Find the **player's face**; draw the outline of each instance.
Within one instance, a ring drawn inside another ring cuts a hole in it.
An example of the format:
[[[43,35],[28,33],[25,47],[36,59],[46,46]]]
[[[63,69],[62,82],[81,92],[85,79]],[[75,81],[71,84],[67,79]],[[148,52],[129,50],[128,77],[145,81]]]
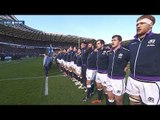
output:
[[[92,48],[93,45],[92,44],[88,44],[88,48]]]
[[[63,52],[66,53],[66,50],[64,48]]]
[[[103,47],[103,43],[102,45],[100,41],[97,41],[96,45],[97,49],[99,49]]]
[[[144,22],[138,22],[140,23],[136,24],[136,30],[139,37],[140,37],[144,35],[150,30],[151,30],[152,27],[148,24]]]
[[[73,49],[72,48],[70,45],[69,50],[69,51]]]
[[[82,43],[81,44],[81,49],[86,47],[86,44]]]
[[[116,48],[119,47],[120,43],[121,45],[121,41],[119,41],[117,37],[114,37],[112,40],[112,48]]]
[[[82,53],[81,52],[81,49],[78,49],[78,54]]]
[[[78,48],[74,47],[73,51],[77,51],[77,49]]]

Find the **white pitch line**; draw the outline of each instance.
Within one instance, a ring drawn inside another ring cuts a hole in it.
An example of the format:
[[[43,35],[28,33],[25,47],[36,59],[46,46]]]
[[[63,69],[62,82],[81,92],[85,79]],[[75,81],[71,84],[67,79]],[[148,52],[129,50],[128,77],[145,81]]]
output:
[[[29,79],[33,79],[44,78],[44,76],[39,76],[37,77],[29,77],[17,78],[10,78],[4,79],[0,79],[0,81],[13,80],[18,80]],[[63,75],[59,75],[55,76],[47,76],[50,77],[54,77],[52,78],[56,77],[65,76]]]
[[[45,96],[48,96],[48,77],[46,77],[45,80]]]
[[[18,60],[8,61],[0,62],[0,65],[5,65],[6,66],[11,65],[17,64],[29,61],[30,60],[34,60],[32,59],[26,59],[24,60]],[[0,67],[5,67],[3,66],[1,66]]]

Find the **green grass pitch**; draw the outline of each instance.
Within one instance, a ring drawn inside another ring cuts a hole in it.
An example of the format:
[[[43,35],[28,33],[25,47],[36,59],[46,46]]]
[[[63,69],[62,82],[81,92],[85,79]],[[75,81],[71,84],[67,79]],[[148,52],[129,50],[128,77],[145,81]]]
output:
[[[55,64],[53,64],[52,68],[49,74],[48,85],[48,96],[45,96],[44,93],[45,80],[44,73],[42,65],[43,58],[41,57],[37,57],[39,58],[32,58],[21,60],[6,62],[0,62],[0,105],[92,105],[91,101],[85,102],[81,102],[81,100],[86,94],[83,90],[79,89],[74,84],[69,78],[65,77],[62,73],[58,71]],[[128,97],[125,93],[124,105],[128,105]],[[96,90],[95,89],[95,94],[91,99],[91,100],[97,98]],[[102,105],[105,105],[105,98],[102,103]]]

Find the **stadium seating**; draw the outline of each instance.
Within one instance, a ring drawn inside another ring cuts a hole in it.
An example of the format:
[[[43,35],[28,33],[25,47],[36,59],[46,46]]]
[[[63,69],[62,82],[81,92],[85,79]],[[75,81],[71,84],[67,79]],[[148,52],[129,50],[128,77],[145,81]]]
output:
[[[78,42],[85,41],[93,41],[94,39],[89,38],[85,38],[72,35],[65,35],[53,33],[47,33],[40,30],[35,29],[25,25],[25,21],[18,20],[14,15],[0,15],[0,54],[6,56],[8,55],[13,56],[36,56],[39,54],[40,54],[44,53],[44,49],[50,45],[51,44],[52,45],[54,49],[67,48],[71,45],[77,46],[78,44]]]

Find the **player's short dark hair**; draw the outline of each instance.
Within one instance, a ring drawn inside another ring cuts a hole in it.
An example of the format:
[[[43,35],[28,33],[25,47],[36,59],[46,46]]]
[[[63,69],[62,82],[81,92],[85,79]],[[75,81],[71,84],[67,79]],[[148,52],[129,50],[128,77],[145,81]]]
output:
[[[82,41],[81,44],[84,43],[82,44],[87,44],[87,42],[86,41]]]
[[[100,39],[99,38],[96,42],[96,44],[99,40],[101,44],[105,44],[104,40]]]
[[[94,45],[94,43],[92,42],[88,42],[88,44],[90,44]]]
[[[119,41],[122,41],[122,37],[119,35],[114,35],[113,34],[112,39],[116,37],[117,37]]]
[[[142,19],[146,18],[150,19],[153,23],[153,26],[155,24],[156,20],[154,16],[150,15],[144,15],[140,16],[137,20],[137,22]]]

